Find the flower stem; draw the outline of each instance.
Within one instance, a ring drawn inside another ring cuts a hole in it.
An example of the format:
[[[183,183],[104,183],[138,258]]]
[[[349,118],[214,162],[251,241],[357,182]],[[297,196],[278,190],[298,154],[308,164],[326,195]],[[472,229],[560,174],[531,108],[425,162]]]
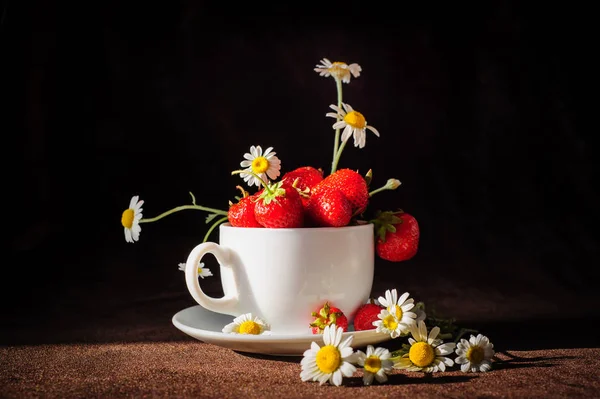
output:
[[[333,153],[333,159],[331,173],[333,174],[337,167],[336,157],[339,161],[338,150],[339,152],[340,132],[340,127],[335,130],[334,146]],[[342,108],[342,80],[338,78],[335,79],[338,100],[337,103],[338,108]],[[340,121],[340,116],[338,115],[337,121]]]
[[[242,170],[237,170],[230,173],[233,175],[243,173],[247,173],[253,176],[259,180],[265,189],[269,194],[273,194],[272,190],[270,189],[268,184],[259,176],[253,172],[252,171]]]
[[[204,243],[205,242],[209,239],[208,238],[214,229],[220,224],[228,220],[228,217],[226,216],[216,221],[209,229],[205,235],[205,236],[202,242]]]
[[[333,174],[337,169],[338,164],[339,160],[348,140],[346,140],[342,142],[342,143],[338,150],[338,151],[334,159],[332,166],[331,174]]]
[[[394,190],[399,187],[401,183],[399,180],[395,179],[388,179],[388,180],[385,185],[381,187],[370,192],[369,193],[369,197],[370,197],[379,192],[387,190]]]
[[[198,205],[185,205],[179,206],[174,208],[159,215],[153,218],[149,218],[141,219],[138,223],[145,223],[154,222],[174,213],[184,210],[193,209],[221,215],[227,215],[229,212],[212,208],[205,207]]]

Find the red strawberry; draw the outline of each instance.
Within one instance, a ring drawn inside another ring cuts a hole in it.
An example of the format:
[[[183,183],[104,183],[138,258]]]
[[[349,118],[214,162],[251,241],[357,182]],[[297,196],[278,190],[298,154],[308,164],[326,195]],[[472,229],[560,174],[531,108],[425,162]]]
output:
[[[371,302],[361,305],[357,311],[353,320],[354,330],[357,331],[368,330],[376,328],[372,323],[375,321],[379,320],[378,316],[381,311],[384,307]]]
[[[310,197],[306,206],[306,213],[309,219],[317,226],[330,227],[340,227],[348,225],[352,217],[352,206],[345,196],[340,190],[326,186],[316,188],[314,193]]]
[[[304,206],[306,207],[310,196],[311,189],[321,181],[323,180],[323,171],[310,166],[304,166],[284,174],[281,180],[294,186],[299,192]]]
[[[315,188],[316,191],[318,186],[326,186],[338,189],[343,192],[346,197],[352,205],[354,215],[360,214],[364,212],[369,202],[369,193],[367,183],[364,177],[357,172],[350,169],[341,169],[328,176],[320,183]]]
[[[323,180],[323,171],[310,166],[305,166],[296,169],[292,171],[288,172],[283,175],[281,180],[287,180],[289,184],[293,184],[296,179],[298,180],[296,186],[296,187],[302,191],[306,189],[310,189]]]
[[[230,206],[228,212],[228,219],[231,225],[235,227],[263,227],[256,219],[254,213],[255,202],[257,199],[259,194],[255,194],[251,196],[240,186],[236,186],[236,188],[240,189],[242,193],[242,198],[237,203],[233,204],[230,201]]]
[[[304,208],[299,194],[296,189],[289,184],[281,182],[269,185],[259,196],[255,204],[254,211],[255,217],[258,223],[267,228],[294,228],[303,227],[304,221]]]
[[[329,302],[325,302],[325,303],[320,309],[315,312],[312,312],[312,316],[316,318],[310,325],[313,334],[322,334],[325,327],[332,324],[336,324],[337,327],[341,327],[344,331],[348,331],[348,322],[347,318],[342,311],[338,308],[330,305]]]
[[[402,211],[396,212],[381,212],[373,222],[376,229],[376,252],[380,258],[394,262],[398,262],[410,259],[417,253],[420,234],[419,226],[416,219],[413,216]]]

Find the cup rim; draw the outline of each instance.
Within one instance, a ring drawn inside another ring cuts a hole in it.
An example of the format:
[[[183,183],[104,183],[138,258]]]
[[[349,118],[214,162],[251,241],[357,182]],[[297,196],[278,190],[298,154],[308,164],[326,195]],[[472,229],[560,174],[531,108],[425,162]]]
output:
[[[339,227],[311,227],[289,228],[277,228],[255,227],[234,227],[228,222],[220,224],[219,229],[231,229],[250,230],[263,231],[286,232],[294,232],[303,231],[307,232],[311,231],[326,232],[336,232],[352,230],[359,229],[364,229],[369,228],[373,229],[373,223],[369,222],[360,225],[356,225]]]

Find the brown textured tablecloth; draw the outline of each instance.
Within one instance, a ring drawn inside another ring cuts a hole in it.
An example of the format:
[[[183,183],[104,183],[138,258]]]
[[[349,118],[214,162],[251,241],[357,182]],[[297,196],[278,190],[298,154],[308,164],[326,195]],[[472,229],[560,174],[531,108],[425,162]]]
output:
[[[505,362],[497,363],[493,371],[483,374],[465,374],[459,371],[440,373],[428,378],[419,373],[395,372],[385,385],[362,386],[361,375],[346,379],[344,386],[339,387],[303,382],[299,378],[300,366],[298,358],[266,358],[245,355],[194,340],[184,340],[180,342],[158,342],[17,346],[0,348],[0,396],[4,398],[79,398],[88,397],[119,398],[123,397],[222,398],[343,397],[377,398],[386,397],[428,398],[433,397],[460,398],[554,398],[598,397],[600,393],[600,381],[597,370],[600,366],[600,349],[566,349],[527,351],[513,351],[497,356]]]

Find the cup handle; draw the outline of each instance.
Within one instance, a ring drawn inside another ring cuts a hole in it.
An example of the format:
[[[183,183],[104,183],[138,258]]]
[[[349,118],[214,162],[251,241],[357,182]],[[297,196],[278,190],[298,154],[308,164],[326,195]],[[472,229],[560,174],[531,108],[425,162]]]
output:
[[[197,303],[208,310],[214,312],[237,316],[238,294],[236,286],[235,292],[231,292],[227,295],[221,298],[214,298],[206,295],[201,288],[198,279],[198,265],[203,256],[208,253],[212,253],[215,257],[220,265],[226,267],[230,267],[231,250],[218,244],[211,242],[207,242],[198,245],[192,250],[187,259],[185,270],[186,285],[190,293]]]

